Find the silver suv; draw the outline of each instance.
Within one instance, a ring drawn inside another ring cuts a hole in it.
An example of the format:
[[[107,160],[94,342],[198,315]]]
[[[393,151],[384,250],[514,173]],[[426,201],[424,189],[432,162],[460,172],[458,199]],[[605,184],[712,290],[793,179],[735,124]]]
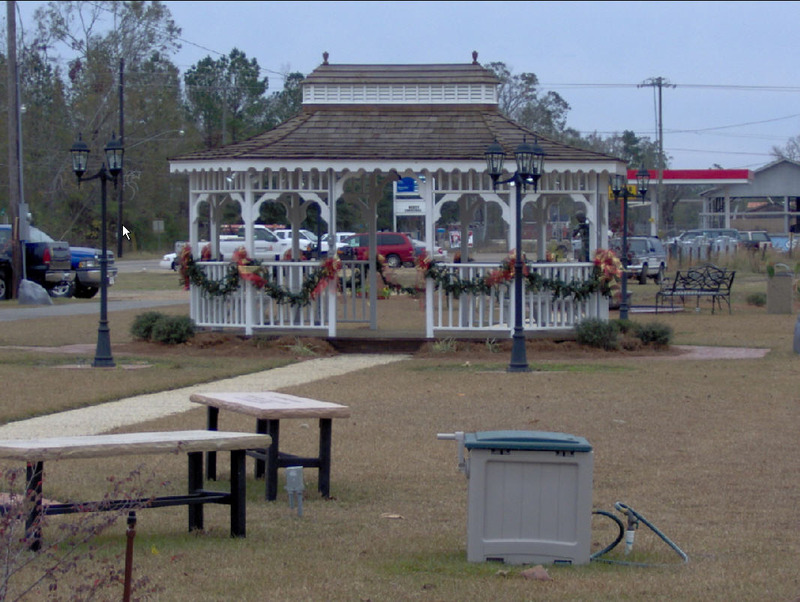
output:
[[[658,237],[642,236],[629,236],[627,240],[628,248],[628,272],[636,275],[640,283],[644,284],[649,276],[660,283],[667,269],[667,252],[662,242]],[[622,238],[614,238],[611,242],[611,247],[618,256],[622,257]]]

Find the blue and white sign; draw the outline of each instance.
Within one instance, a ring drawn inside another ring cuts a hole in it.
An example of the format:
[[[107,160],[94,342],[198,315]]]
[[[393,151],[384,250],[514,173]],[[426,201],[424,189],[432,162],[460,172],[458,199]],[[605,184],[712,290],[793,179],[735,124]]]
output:
[[[396,183],[396,194],[404,196],[419,196],[418,182],[415,178],[405,177]]]

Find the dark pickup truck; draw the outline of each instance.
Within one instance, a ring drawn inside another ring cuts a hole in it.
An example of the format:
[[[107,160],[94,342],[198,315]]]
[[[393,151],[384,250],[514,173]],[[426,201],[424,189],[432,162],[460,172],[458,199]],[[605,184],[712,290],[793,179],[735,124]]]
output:
[[[102,253],[101,249],[86,247],[70,247],[72,262],[72,269],[75,270],[74,294],[75,298],[92,298],[97,294],[101,281],[101,271],[100,260]],[[113,285],[118,271],[115,265],[115,257],[113,251],[107,251],[107,285]]]
[[[75,277],[75,273],[71,268],[71,256],[69,244],[63,241],[56,241],[40,230],[31,225],[25,247],[25,256],[26,278],[44,287],[52,297],[68,297],[72,295]],[[12,233],[11,226],[7,224],[0,224],[0,299],[7,298],[11,290],[11,241]]]

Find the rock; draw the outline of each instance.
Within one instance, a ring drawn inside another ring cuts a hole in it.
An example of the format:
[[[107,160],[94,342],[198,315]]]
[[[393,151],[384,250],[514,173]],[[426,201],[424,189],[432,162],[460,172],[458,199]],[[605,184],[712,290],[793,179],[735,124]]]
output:
[[[536,566],[525,570],[520,573],[523,578],[531,580],[548,581],[552,580],[547,571],[541,564]]]
[[[38,284],[24,279],[20,281],[18,292],[18,303],[22,305],[52,305],[52,300],[46,290]]]

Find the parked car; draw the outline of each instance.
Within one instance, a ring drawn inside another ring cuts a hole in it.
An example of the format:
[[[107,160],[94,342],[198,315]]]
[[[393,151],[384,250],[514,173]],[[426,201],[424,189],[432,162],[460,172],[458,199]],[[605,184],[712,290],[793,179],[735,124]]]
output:
[[[265,261],[280,260],[287,249],[290,248],[290,244],[263,225],[255,224],[254,229],[254,259]],[[237,249],[245,244],[244,231],[244,226],[236,226],[232,235],[220,235],[219,251],[224,260],[230,260]]]
[[[300,251],[306,257],[317,254],[318,239],[314,233],[305,229],[299,229],[298,234]],[[277,237],[286,243],[286,251],[291,250],[292,246],[292,229],[277,229],[272,231]],[[319,243],[319,254],[322,256],[327,256],[329,249],[329,243],[323,238]]]
[[[415,253],[415,258],[418,257],[428,250],[426,242],[417,239],[411,238],[411,240]],[[448,251],[439,246],[435,245],[433,249],[432,258],[436,261],[447,261]]]
[[[97,294],[101,281],[101,268],[100,263],[101,249],[85,247],[70,247],[71,257],[71,266],[75,273],[74,287],[72,293],[76,298],[92,298]],[[115,257],[112,251],[107,250],[107,285],[114,285],[118,270],[115,264]]]
[[[406,234],[397,232],[377,232],[377,252],[384,257],[389,267],[399,267],[403,265],[413,265],[415,254],[413,245],[410,238]],[[367,259],[369,248],[369,234],[363,233],[351,237],[348,241],[348,245],[341,250],[341,257],[362,260]]]
[[[648,236],[628,236],[627,240],[628,248],[628,272],[635,275],[643,285],[647,278],[654,278],[658,283],[662,280],[667,268],[667,255],[665,246],[659,238]],[[618,256],[622,257],[623,242],[621,238],[614,238],[611,242],[611,247]]]
[[[704,228],[702,229],[692,229],[683,232],[674,239],[675,242],[684,242],[699,237],[703,237],[712,240],[725,237],[738,241],[740,240],[740,234],[738,230],[729,228]]]
[[[356,234],[353,232],[337,232],[335,236],[336,240],[335,245],[337,252],[344,247],[347,246],[347,240]],[[330,248],[331,240],[331,234],[327,234],[323,238]]]
[[[35,282],[46,289],[51,297],[68,297],[72,294],[75,277],[75,273],[71,268],[71,257],[69,245],[66,241],[56,241],[38,228],[30,226],[28,239],[25,243],[25,253],[26,279]],[[12,234],[11,225],[5,224],[0,224],[0,254],[10,267],[12,253],[11,246],[11,238]],[[3,299],[11,289],[11,269],[7,271],[1,271]]]
[[[290,243],[280,238],[264,225],[256,224],[254,228],[254,251],[253,258],[262,261],[272,261],[282,259],[286,249],[290,247]],[[223,234],[219,235],[219,254],[222,260],[231,261],[234,253],[238,248],[245,246],[244,225],[226,225],[222,230]],[[174,245],[174,253],[165,254],[160,263],[160,268],[177,270],[177,258],[187,243],[186,241],[177,241]],[[210,243],[206,241],[200,241],[199,245],[202,252]]]
[[[758,250],[772,247],[772,241],[769,235],[766,231],[740,231],[740,246],[750,250]]]
[[[177,253],[168,253],[163,256],[159,264],[159,268],[175,271],[177,270]]]
[[[4,300],[7,299],[11,291],[11,284],[12,268],[11,255],[4,250],[0,254],[0,300]],[[0,245],[2,245],[2,240],[0,240]]]

